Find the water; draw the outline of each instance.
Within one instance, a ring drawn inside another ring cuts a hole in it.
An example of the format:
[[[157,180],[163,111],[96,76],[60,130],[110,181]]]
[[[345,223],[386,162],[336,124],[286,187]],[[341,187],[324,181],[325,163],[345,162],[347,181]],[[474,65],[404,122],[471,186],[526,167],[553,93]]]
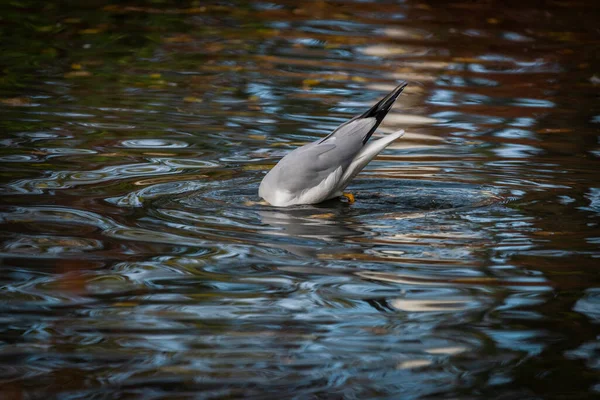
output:
[[[0,386],[4,398],[145,398],[336,398],[585,399],[600,396],[600,276],[600,195],[599,10],[595,2],[514,3],[482,2],[292,2],[135,2],[111,4],[97,0],[76,6],[22,1],[3,6],[1,23],[3,70],[0,80],[1,167]],[[324,135],[377,100],[402,79],[411,82],[382,126],[383,133],[404,127],[408,133],[370,164],[349,187],[357,202],[334,200],[321,205],[280,209],[258,204],[257,187],[265,172],[287,151]]]

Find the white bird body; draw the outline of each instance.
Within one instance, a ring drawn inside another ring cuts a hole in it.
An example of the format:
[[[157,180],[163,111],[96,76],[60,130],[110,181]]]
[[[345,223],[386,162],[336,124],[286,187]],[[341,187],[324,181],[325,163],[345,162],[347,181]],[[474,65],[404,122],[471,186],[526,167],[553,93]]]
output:
[[[406,85],[402,84],[366,112],[343,124],[326,137],[296,149],[285,156],[263,179],[259,188],[259,196],[274,206],[281,207],[305,204],[316,204],[342,195],[343,191],[350,182],[372,159],[390,144],[404,134],[403,130],[387,135],[378,140],[368,141]]]

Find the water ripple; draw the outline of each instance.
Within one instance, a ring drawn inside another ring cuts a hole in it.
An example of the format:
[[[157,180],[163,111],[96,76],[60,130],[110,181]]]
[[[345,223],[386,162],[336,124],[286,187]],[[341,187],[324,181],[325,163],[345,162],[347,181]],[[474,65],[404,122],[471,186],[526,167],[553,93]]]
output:
[[[490,2],[345,2],[276,0],[232,6],[222,2],[117,2],[108,6],[28,7],[16,1],[4,7],[2,17],[14,40],[3,42],[3,74],[0,85],[1,140],[0,273],[0,389],[6,398],[424,398],[589,398],[598,393],[598,278],[600,194],[598,174],[597,38],[594,34],[597,10],[585,2],[497,4]],[[357,197],[353,205],[340,198],[318,205],[278,208],[261,203],[256,190],[266,171],[291,149],[317,139],[370,106],[402,80],[410,83],[380,128],[382,134],[404,127],[408,133],[378,156],[346,189]]]

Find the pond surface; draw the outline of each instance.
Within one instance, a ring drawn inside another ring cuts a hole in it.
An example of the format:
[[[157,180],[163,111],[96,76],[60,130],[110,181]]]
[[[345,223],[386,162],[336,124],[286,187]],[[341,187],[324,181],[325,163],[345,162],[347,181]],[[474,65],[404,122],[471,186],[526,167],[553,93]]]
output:
[[[600,396],[600,61],[600,7],[594,1],[518,2],[347,1],[197,2],[158,1],[113,3],[91,0],[79,6],[22,0],[2,6],[0,21],[2,72],[0,76],[1,253],[0,286],[0,389],[6,398],[106,399],[111,398],[180,399],[196,398],[585,399]],[[258,203],[257,188],[263,176],[286,152],[325,135],[342,122],[366,109],[403,79],[410,83],[379,131],[386,133],[403,127],[408,133],[382,153],[348,187],[358,201],[334,200],[321,205],[280,209]]]

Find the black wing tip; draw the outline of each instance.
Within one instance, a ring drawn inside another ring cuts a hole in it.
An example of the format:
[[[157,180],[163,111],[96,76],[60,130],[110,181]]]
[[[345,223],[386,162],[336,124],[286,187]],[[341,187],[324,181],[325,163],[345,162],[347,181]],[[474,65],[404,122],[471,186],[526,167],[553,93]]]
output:
[[[404,81],[393,90],[381,100],[363,114],[358,117],[361,118],[375,118],[377,122],[373,128],[369,131],[363,140],[363,145],[367,142],[380,124],[386,116],[398,97],[403,91],[408,84],[408,82]]]
[[[375,117],[380,122],[387,114],[398,97],[403,91],[408,84],[407,82],[403,82],[399,85],[381,100],[365,113],[365,117]]]

